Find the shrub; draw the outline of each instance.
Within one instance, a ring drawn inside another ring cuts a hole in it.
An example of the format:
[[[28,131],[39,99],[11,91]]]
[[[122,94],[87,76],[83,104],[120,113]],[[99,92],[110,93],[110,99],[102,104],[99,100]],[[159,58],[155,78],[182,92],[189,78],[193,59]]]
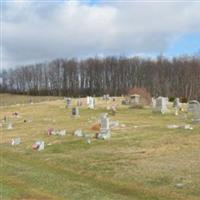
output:
[[[174,102],[175,98],[176,97],[169,97],[169,102]]]

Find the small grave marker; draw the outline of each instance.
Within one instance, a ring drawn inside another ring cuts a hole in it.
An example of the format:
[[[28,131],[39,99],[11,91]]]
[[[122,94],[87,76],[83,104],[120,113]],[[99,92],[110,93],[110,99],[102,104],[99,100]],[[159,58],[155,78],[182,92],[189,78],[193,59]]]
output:
[[[21,139],[20,138],[16,138],[11,140],[11,144],[12,146],[19,145],[21,143]]]
[[[79,113],[79,108],[78,107],[74,107],[73,109],[72,107],[72,116],[75,117],[79,117],[80,116]]]
[[[109,118],[107,117],[107,113],[106,113],[102,115],[100,119],[100,122],[101,126],[100,131],[97,137],[100,139],[107,139],[111,137],[110,128]]]
[[[39,151],[44,150],[45,145],[44,141],[38,141],[34,144],[33,145],[33,149],[34,149]]]

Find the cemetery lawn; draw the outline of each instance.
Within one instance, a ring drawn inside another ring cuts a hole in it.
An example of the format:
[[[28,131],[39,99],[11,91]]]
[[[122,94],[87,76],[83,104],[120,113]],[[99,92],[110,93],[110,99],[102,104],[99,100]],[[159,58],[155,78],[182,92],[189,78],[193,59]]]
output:
[[[70,118],[71,109],[66,109],[64,100],[59,100],[43,101],[38,103],[21,105],[10,105],[9,100],[12,98],[6,95],[8,106],[1,106],[0,119],[6,114],[13,123],[13,130],[7,130],[5,124],[1,130],[0,150],[1,154],[0,177],[1,190],[0,199],[5,200],[13,199],[42,200],[161,200],[200,200],[200,125],[192,125],[194,130],[176,129],[167,129],[166,126],[170,124],[191,124],[191,118],[185,118],[184,112],[177,116],[172,113],[164,115],[152,113],[151,108],[137,109],[129,109],[128,106],[121,106],[119,97],[117,100],[119,107],[115,116],[110,116],[110,120],[119,120],[120,126],[112,130],[112,137],[108,140],[98,140],[92,137],[92,143],[88,145],[83,138],[76,137],[71,134],[77,129],[80,128],[86,133],[93,135],[96,133],[91,128],[98,118],[101,113],[107,112],[105,103],[101,100],[97,100],[97,108],[94,110],[89,110],[84,106],[80,108],[80,118]],[[64,136],[48,136],[46,133],[49,127],[55,128],[64,129],[70,134]],[[38,140],[45,140],[45,149],[39,152],[32,149],[32,144]],[[10,140],[17,137],[21,138],[22,143],[17,146],[11,146]],[[12,112],[18,112],[20,117],[16,118],[12,116]],[[12,95],[15,101],[21,97]],[[1,103],[5,96],[1,96]],[[29,122],[24,123],[24,119],[28,120]]]

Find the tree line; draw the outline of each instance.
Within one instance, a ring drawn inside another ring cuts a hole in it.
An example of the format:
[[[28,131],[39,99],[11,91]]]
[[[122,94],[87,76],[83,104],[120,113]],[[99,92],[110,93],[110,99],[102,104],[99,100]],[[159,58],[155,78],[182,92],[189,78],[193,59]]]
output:
[[[92,95],[99,96],[104,94],[108,94],[116,96],[127,94],[128,90],[133,87],[146,88],[152,96],[167,96],[184,97],[190,99],[196,99],[200,100],[200,57],[189,57],[187,56],[170,59],[161,56],[156,59],[151,59],[136,57],[131,58],[123,57],[88,58],[83,60],[71,59],[57,59],[50,62],[18,67],[13,69],[5,70],[1,73],[2,81],[1,79],[0,88],[1,92],[5,92],[35,95],[71,96],[81,96]]]

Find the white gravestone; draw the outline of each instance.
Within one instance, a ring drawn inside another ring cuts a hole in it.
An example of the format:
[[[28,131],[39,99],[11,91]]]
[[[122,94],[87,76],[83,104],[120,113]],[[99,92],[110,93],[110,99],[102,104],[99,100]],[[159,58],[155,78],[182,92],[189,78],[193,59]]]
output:
[[[95,101],[93,97],[89,97],[89,101],[88,108],[93,109],[94,109]]]
[[[40,145],[39,146],[38,151],[44,150],[44,141],[40,141]]]
[[[156,99],[154,98],[152,98],[152,108],[155,109],[156,105]]]
[[[98,138],[103,139],[107,139],[111,137],[110,128],[109,118],[107,117],[107,113],[106,113],[102,115],[100,119],[100,122],[101,126],[100,131],[98,135]]]
[[[198,123],[200,123],[200,103],[198,101],[194,100],[190,101],[188,103],[188,112],[191,112],[194,116],[193,122]]]
[[[8,123],[7,128],[9,130],[13,129],[12,123]]]
[[[19,145],[21,143],[21,139],[20,138],[16,138],[11,140],[11,144],[12,146]]]
[[[45,145],[44,141],[37,141],[33,146],[33,148],[39,151],[44,150],[44,145]]]
[[[83,134],[81,129],[79,129],[75,131],[74,134],[75,136],[79,137],[83,137]]]
[[[87,107],[89,104],[90,100],[90,96],[87,96],[86,101]]]
[[[168,110],[167,106],[168,100],[167,98],[163,97],[158,97],[156,100],[156,104],[154,109],[152,110],[155,112],[161,112],[163,114],[167,112]]]

